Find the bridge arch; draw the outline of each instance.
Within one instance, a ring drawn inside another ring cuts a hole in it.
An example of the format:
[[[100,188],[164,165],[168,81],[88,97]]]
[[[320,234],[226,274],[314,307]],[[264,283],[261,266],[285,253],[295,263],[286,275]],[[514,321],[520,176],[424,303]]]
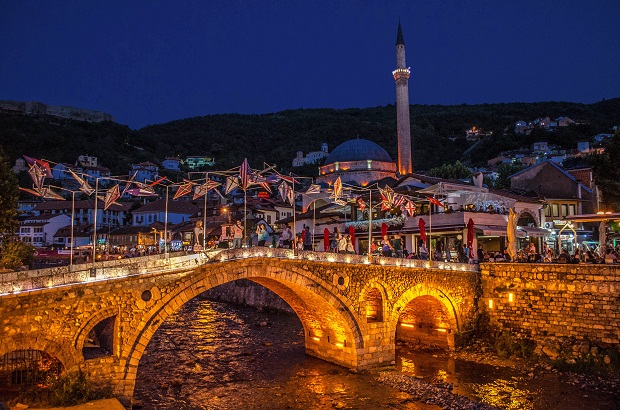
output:
[[[418,284],[403,293],[395,303],[390,320],[391,332],[396,335],[401,333],[409,332],[410,337],[420,338],[432,342],[445,340],[446,346],[450,349],[454,349],[454,335],[460,328],[456,305],[447,292],[435,287],[425,284]],[[415,316],[412,321],[410,317],[407,322],[401,323],[401,315]],[[445,337],[438,335],[433,332],[445,333]],[[434,315],[431,309],[436,310]],[[426,326],[426,331],[422,330]],[[440,317],[436,317],[438,313]]]
[[[121,358],[125,361],[122,386],[116,386],[126,394],[132,394],[140,360],[149,342],[161,324],[190,300],[211,288],[239,279],[247,279],[263,285],[281,297],[289,305],[299,318],[304,329],[306,353],[351,368],[356,368],[358,364],[359,350],[364,348],[363,329],[359,328],[356,312],[352,303],[338,292],[338,287],[300,266],[269,263],[269,259],[250,262],[231,262],[225,265],[200,267],[164,289],[150,288],[155,297],[139,303],[144,305],[144,313],[139,329],[135,329],[133,337],[122,344]]]
[[[359,308],[358,307],[359,316],[366,322],[383,322],[389,318],[389,301],[393,299],[393,290],[388,284],[381,280],[377,279],[372,279],[361,290],[358,302]]]
[[[77,370],[81,361],[79,357],[76,357],[74,350],[44,337],[32,336],[27,336],[11,339],[8,344],[3,345],[3,349],[0,350],[0,358],[15,351],[25,350],[40,351],[59,361],[66,371],[70,371]]]

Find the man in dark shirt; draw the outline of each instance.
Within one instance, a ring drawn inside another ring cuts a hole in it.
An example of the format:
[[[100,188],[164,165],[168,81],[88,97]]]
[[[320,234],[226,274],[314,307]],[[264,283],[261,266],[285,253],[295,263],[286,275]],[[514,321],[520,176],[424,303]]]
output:
[[[303,238],[303,249],[306,250],[312,250],[312,246],[313,242],[312,241],[312,236],[310,232],[309,231],[309,226],[306,226],[305,229],[305,234]]]

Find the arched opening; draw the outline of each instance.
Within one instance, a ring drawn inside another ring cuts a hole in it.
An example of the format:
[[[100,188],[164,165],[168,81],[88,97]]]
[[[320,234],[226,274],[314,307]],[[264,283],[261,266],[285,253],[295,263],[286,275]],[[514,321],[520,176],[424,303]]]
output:
[[[38,350],[27,349],[25,350],[15,350],[4,355],[0,363],[0,397],[11,397],[18,393],[20,389],[34,386],[45,381],[49,376],[58,376],[63,372],[64,368],[60,360],[45,352]]]
[[[365,309],[366,319],[368,323],[375,322],[379,322],[383,321],[383,299],[380,291],[376,288],[371,288],[365,295]]]
[[[536,227],[536,220],[531,214],[527,212],[524,212],[520,214],[517,224],[518,226],[529,227]]]
[[[84,342],[82,353],[85,359],[91,359],[113,355],[114,328],[116,316],[111,316],[97,323],[90,331]]]
[[[404,342],[416,349],[425,350],[449,349],[453,346],[454,330],[451,326],[450,314],[444,305],[436,297],[426,295],[417,297],[407,303],[401,311],[396,330],[396,342]]]

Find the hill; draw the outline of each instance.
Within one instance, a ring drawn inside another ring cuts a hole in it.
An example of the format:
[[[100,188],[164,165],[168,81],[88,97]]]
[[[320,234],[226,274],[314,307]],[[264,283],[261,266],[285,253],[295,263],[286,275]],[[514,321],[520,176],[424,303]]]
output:
[[[241,115],[237,114],[213,115],[184,119],[134,130],[114,122],[91,123],[60,119],[46,116],[23,116],[0,113],[0,143],[12,160],[23,154],[50,159],[56,162],[74,162],[79,154],[88,154],[98,156],[102,164],[110,168],[113,174],[127,174],[130,164],[148,160],[158,163],[170,156],[204,155],[216,157],[216,169],[224,169],[239,165],[245,156],[249,158],[251,166],[260,167],[264,161],[287,171],[296,152],[300,150],[304,152],[319,150],[322,142],[328,143],[330,150],[346,140],[358,137],[368,139],[382,145],[394,159],[397,151],[395,106],[360,109],[299,109],[261,115]],[[589,104],[562,102],[518,103],[446,106],[434,105],[411,105],[411,110],[414,168],[419,171],[460,160],[481,165],[502,150],[528,146],[535,141],[542,140],[568,147],[574,147],[576,142],[600,133],[609,133],[612,126],[620,124],[620,98]],[[569,127],[553,133],[534,132],[529,136],[515,136],[512,131],[517,120],[530,120],[546,116],[553,118],[567,116],[584,124]],[[493,136],[487,138],[478,145],[485,149],[474,149],[464,158],[463,154],[472,144],[465,139],[465,130],[473,126],[493,132]],[[307,171],[316,172],[316,167],[310,167]]]

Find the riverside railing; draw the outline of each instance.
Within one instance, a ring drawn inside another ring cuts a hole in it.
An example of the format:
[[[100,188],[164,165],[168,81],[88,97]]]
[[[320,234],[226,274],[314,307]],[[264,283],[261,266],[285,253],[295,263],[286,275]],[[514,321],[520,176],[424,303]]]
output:
[[[140,275],[170,273],[177,271],[189,270],[201,265],[254,258],[271,258],[349,264],[391,266],[459,271],[478,271],[478,265],[375,256],[370,259],[365,255],[360,255],[296,250],[278,248],[253,247],[244,249],[215,250],[192,254],[182,254],[178,256],[162,254],[74,265],[33,270],[0,273],[0,296],[87,283],[125,278]]]

